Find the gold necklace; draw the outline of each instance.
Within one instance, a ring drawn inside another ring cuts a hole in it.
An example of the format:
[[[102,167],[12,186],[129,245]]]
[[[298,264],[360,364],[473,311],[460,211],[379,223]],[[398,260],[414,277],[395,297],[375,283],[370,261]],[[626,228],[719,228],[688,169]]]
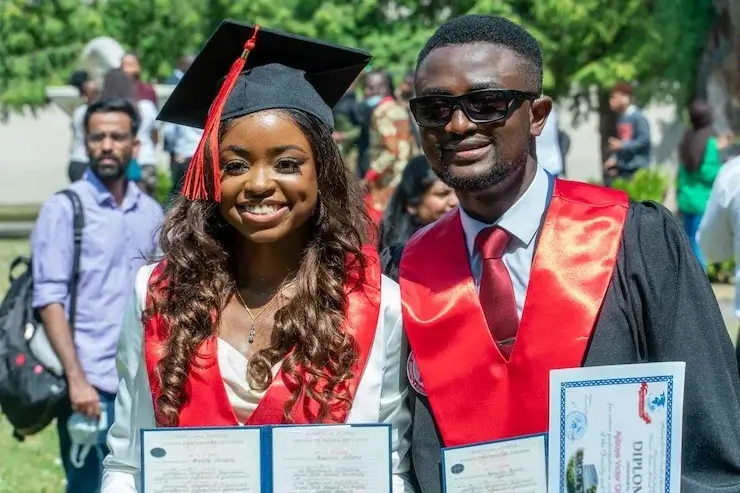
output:
[[[252,320],[248,337],[248,341],[251,345],[253,343],[256,335],[256,321],[271,305],[279,296],[282,290],[279,290],[273,297],[262,309],[255,317],[248,307],[243,298],[239,290],[235,289],[236,293],[240,301],[248,314]]]

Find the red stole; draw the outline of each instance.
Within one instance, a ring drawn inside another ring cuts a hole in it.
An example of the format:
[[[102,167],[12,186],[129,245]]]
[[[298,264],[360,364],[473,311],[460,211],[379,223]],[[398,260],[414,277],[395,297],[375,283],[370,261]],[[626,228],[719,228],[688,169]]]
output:
[[[217,360],[217,337],[214,335],[202,344],[189,370],[186,385],[187,401],[180,411],[178,427],[191,427],[237,426],[238,422],[227,396]],[[358,358],[353,372],[355,377],[346,383],[352,399],[366,366],[375,337],[380,309],[381,268],[377,252],[371,248],[364,248],[366,258],[365,281],[361,289],[347,290],[348,308],[343,329],[353,335],[358,349]],[[271,425],[284,424],[283,408],[294,386],[289,377],[280,369],[257,408],[248,420],[247,425]],[[160,359],[160,350],[167,337],[167,328],[160,317],[153,317],[144,326],[144,351],[153,400],[159,395],[159,384],[154,371]],[[318,404],[306,398],[294,405],[291,424],[311,424],[318,410]],[[332,422],[345,422],[349,411],[346,407],[331,413]],[[154,270],[150,279],[150,286],[159,277],[164,267],[163,261]],[[348,276],[354,275],[350,270]]]
[[[509,363],[504,359],[492,339],[483,314],[470,270],[466,245],[458,211],[454,210],[414,237],[404,249],[400,267],[400,280],[405,328],[422,383],[445,446],[455,446],[543,432],[548,430],[549,374],[551,369],[580,367],[615,266],[628,206],[625,193],[586,184],[557,180],[539,237],[517,338]]]

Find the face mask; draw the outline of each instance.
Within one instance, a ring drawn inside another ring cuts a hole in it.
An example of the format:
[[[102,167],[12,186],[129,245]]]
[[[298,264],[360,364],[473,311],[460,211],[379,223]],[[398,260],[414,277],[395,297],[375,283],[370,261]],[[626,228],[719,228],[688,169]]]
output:
[[[107,410],[103,402],[101,404],[101,413],[99,419],[92,419],[78,413],[72,414],[67,423],[67,428],[72,444],[70,451],[70,461],[74,468],[79,468],[83,467],[87,456],[94,447],[98,454],[102,456],[102,450],[100,446],[105,442],[108,424]],[[101,461],[104,457],[99,457]]]
[[[372,108],[376,107],[380,102],[382,100],[382,96],[380,95],[374,95],[376,96],[371,96],[367,98],[365,102],[367,106],[368,106]]]

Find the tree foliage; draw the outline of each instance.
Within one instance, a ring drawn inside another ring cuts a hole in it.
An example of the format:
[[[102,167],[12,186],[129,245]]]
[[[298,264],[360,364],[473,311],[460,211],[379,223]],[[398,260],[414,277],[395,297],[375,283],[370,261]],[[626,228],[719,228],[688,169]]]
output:
[[[260,0],[2,0],[0,10],[0,105],[12,109],[44,103],[44,86],[63,83],[74,68],[82,45],[97,35],[109,35],[141,55],[146,78],[161,80],[168,76],[181,53],[197,50],[223,18],[242,19],[281,29],[367,49],[374,54],[373,66],[388,68],[397,75],[414,68],[419,48],[441,22],[452,16],[468,13],[502,14],[530,29],[542,44],[546,67],[545,89],[556,97],[575,95],[576,105],[592,107],[597,104],[585,90],[590,87],[607,87],[621,79],[638,81],[642,99],[674,97],[683,102],[691,96],[697,64],[713,14],[712,0],[484,0]]]

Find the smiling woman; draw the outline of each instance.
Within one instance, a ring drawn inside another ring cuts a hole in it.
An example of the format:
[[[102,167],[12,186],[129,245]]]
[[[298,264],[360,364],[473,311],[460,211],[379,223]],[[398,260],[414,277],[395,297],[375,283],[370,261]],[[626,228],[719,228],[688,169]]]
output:
[[[219,426],[333,423],[389,423],[392,427],[393,493],[412,491],[406,482],[409,418],[401,372],[401,311],[398,285],[381,275],[378,254],[367,246],[368,221],[358,187],[331,136],[333,121],[331,109],[370,59],[366,53],[277,32],[225,21],[200,53],[163,108],[159,118],[170,122],[206,128],[184,182],[183,192],[169,212],[160,238],[164,260],[140,271],[123,330],[117,358],[121,381],[114,422],[109,436],[103,492],[135,491],[140,464],[139,429],[156,426]],[[226,75],[217,95],[210,90]]]
[[[313,147],[320,147],[321,136],[318,130],[320,123],[306,114],[293,110],[272,110],[257,113],[227,122],[221,143],[220,157],[223,174],[221,181],[222,198],[219,208],[221,214],[228,223],[253,243],[272,243],[287,235],[295,236],[297,245],[305,243],[305,226],[313,214],[317,204],[319,185]],[[336,174],[339,170],[329,169],[330,174]],[[337,156],[325,156],[331,161]]]

